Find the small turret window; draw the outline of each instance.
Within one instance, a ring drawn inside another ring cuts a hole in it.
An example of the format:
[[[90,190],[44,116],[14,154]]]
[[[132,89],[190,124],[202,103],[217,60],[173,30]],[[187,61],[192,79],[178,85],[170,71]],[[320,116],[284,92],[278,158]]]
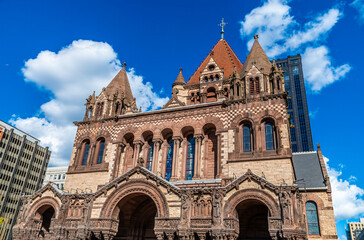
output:
[[[216,74],[215,76],[215,80],[218,81],[219,79],[219,75]]]
[[[209,70],[211,71],[215,70],[215,66],[212,64],[210,65],[209,66]]]

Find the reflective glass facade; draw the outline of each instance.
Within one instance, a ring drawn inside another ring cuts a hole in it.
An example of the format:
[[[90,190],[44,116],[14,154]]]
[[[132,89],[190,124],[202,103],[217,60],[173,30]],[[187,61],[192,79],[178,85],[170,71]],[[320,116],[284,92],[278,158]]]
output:
[[[297,55],[298,56],[290,56],[285,59],[278,59],[276,62],[278,66],[281,66],[284,73],[284,82],[286,90],[288,93],[287,106],[288,106],[287,110],[290,117],[290,130],[292,146],[292,152],[298,152],[313,151],[313,144],[311,132],[308,108],[303,74],[301,56]]]

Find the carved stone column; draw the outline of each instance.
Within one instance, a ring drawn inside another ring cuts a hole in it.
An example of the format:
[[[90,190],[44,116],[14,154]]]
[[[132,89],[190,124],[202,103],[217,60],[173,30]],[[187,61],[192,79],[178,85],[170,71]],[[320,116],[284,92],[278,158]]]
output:
[[[93,146],[92,144],[89,150],[89,153],[87,161],[87,165],[93,165],[94,163],[94,157],[96,146],[94,143]]]
[[[163,141],[159,138],[155,138],[157,139],[153,139],[154,146],[153,157],[152,168],[152,172],[157,173],[158,167],[158,160],[160,147]]]
[[[206,103],[207,99],[207,94],[206,93],[202,93],[201,96],[201,103]]]
[[[174,142],[173,153],[172,170],[172,175],[170,181],[175,181],[177,180],[178,162],[178,155],[181,143],[183,139],[179,136],[175,136],[171,138]]]
[[[137,161],[139,157],[141,148],[143,146],[143,142],[139,140],[137,140],[133,142],[134,146],[134,150],[133,163],[134,163],[133,166],[137,166]]]
[[[222,133],[220,132],[216,132],[217,142],[217,151],[216,168],[216,178],[221,178],[222,169],[221,158],[221,150],[222,144],[221,146],[222,138]]]
[[[195,157],[194,170],[194,174],[193,179],[200,179],[200,174],[201,156],[201,147],[203,136],[202,134],[196,134],[194,137],[196,142],[195,143]]]
[[[126,145],[124,143],[120,142],[118,145],[115,158],[114,167],[113,171],[112,180],[118,177],[118,175],[121,163],[121,155],[122,153],[125,149]]]

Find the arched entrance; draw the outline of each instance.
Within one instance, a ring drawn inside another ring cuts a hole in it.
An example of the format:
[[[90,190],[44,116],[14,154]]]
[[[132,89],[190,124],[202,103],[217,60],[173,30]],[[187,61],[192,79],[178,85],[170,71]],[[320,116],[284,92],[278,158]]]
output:
[[[117,207],[119,210],[118,218],[119,222],[118,232],[114,238],[114,240],[148,240],[157,239],[154,232],[154,227],[155,217],[157,213],[157,208],[153,200],[148,196],[142,193],[135,193],[129,195],[125,197],[118,203]]]
[[[236,207],[237,216],[239,220],[239,233],[238,240],[270,240],[271,238],[268,229],[268,216],[270,215],[268,207],[263,203],[257,200],[252,200],[248,199],[250,200],[245,200],[239,203]]]
[[[49,205],[44,205],[37,210],[36,215],[36,219],[39,219],[41,222],[41,227],[39,231],[38,237],[45,237],[45,236],[50,230],[51,223],[52,221],[52,217],[53,219],[55,215],[55,211],[53,207]]]

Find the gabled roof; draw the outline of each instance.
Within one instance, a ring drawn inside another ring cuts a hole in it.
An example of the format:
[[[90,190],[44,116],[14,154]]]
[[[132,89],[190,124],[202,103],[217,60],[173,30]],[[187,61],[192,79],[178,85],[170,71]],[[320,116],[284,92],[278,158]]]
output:
[[[193,84],[201,82],[199,80],[200,74],[206,67],[211,57],[213,56],[213,58],[219,67],[219,68],[223,68],[224,74],[224,78],[228,78],[233,72],[234,71],[234,67],[236,67],[239,72],[240,72],[243,66],[242,64],[236,55],[228,44],[224,39],[220,39],[218,42],[211,51],[209,55],[205,58],[201,65],[198,68],[193,75],[189,80],[187,84]]]
[[[271,70],[272,66],[272,64],[264,51],[258,41],[258,37],[256,34],[254,37],[255,40],[251,49],[247,57],[243,67],[240,74],[242,76],[251,69],[251,68],[254,64],[261,72],[265,74],[269,74]]]
[[[126,65],[124,62],[122,68],[119,72],[109,84],[105,89],[105,93],[108,95],[114,94],[114,93],[118,92],[119,94],[122,93],[124,94],[125,99],[131,102],[133,101],[133,97],[129,81],[127,75],[125,67]]]

